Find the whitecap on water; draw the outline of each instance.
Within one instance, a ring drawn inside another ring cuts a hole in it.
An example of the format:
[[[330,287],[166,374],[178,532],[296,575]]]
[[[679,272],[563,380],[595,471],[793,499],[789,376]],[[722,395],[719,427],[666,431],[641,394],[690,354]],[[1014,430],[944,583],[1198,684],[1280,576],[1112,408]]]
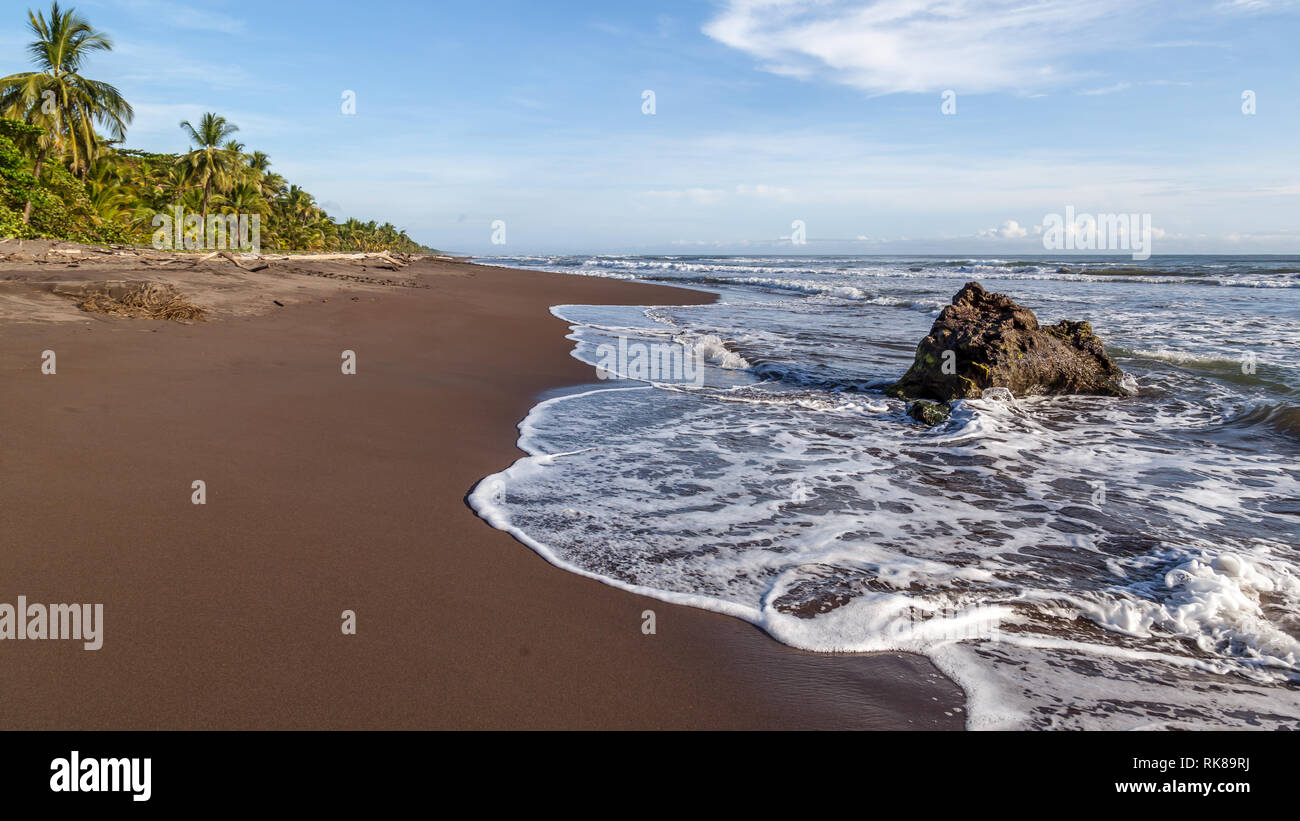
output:
[[[825,651],[905,650],[924,653],[967,691],[970,727],[1300,727],[1300,508],[1300,444],[1271,420],[1289,416],[1285,397],[1259,398],[1270,385],[1235,381],[1161,362],[1137,371],[1142,390],[1132,399],[989,396],[955,403],[951,422],[931,430],[907,423],[903,404],[868,388],[904,371],[928,318],[859,299],[838,305],[816,288],[790,302],[752,284],[728,288],[721,305],[655,309],[557,308],[574,326],[575,356],[590,362],[593,346],[613,333],[687,342],[706,352],[709,363],[701,385],[620,383],[541,402],[520,426],[525,459],[480,483],[469,499],[475,510],[563,567],[639,592],[744,618],[792,646]],[[1144,333],[1095,313],[1095,325],[1108,342],[1136,347]],[[1098,299],[1068,280],[1045,302],[1066,308]],[[896,297],[930,299],[937,290],[908,270],[909,291]],[[1299,311],[1277,327],[1273,333],[1300,334]],[[1136,286],[1106,279],[1087,288],[1128,289]],[[718,274],[719,262],[692,262]],[[622,273],[618,259],[601,264]]]

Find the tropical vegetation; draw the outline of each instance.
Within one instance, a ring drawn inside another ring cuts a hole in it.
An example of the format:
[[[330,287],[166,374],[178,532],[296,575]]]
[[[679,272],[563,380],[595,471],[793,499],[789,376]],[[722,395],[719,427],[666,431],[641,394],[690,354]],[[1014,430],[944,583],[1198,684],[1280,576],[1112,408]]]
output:
[[[121,147],[135,112],[117,88],[83,74],[88,56],[113,50],[112,40],[72,9],[53,3],[48,13],[28,11],[28,27],[33,37],[26,50],[35,69],[0,77],[0,237],[61,239],[93,243],[149,244],[156,214],[173,214],[176,207],[201,216],[205,225],[209,214],[240,214],[260,217],[262,248],[300,251],[417,251],[426,249],[392,224],[351,219],[338,223],[321,209],[311,194],[274,172],[269,156],[260,151],[249,151],[233,137],[240,129],[217,113],[205,113],[195,124],[185,120],[179,126],[192,145],[184,154],[155,153]]]

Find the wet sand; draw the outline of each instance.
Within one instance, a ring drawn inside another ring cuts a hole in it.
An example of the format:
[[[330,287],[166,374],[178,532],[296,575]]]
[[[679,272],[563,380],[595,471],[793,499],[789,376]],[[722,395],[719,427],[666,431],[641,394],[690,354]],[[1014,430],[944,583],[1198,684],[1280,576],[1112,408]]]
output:
[[[961,692],[922,658],[908,655],[830,656],[792,650],[739,620],[639,597],[560,570],[476,517],[463,500],[477,480],[518,458],[515,426],[545,390],[592,381],[592,370],[570,357],[565,324],[547,312],[560,303],[659,304],[708,301],[708,294],[654,286],[424,260],[399,273],[411,287],[384,287],[311,275],[307,264],[246,275],[231,265],[176,280],[199,305],[210,297],[195,282],[221,281],[223,309],[194,324],[65,312],[57,296],[24,290],[20,306],[0,320],[0,601],[95,602],[104,604],[104,648],[90,653],[73,641],[0,641],[0,728],[104,729],[390,728],[961,728]],[[0,265],[0,280],[100,276],[92,259],[73,271]],[[344,349],[357,352],[357,375],[339,371]],[[641,634],[641,613],[656,611],[657,635]],[[343,610],[356,611],[357,635],[341,634]],[[56,351],[57,374],[40,373],[43,350]],[[193,481],[206,482],[206,505],[191,504]],[[12,299],[22,288],[11,282],[0,300]]]

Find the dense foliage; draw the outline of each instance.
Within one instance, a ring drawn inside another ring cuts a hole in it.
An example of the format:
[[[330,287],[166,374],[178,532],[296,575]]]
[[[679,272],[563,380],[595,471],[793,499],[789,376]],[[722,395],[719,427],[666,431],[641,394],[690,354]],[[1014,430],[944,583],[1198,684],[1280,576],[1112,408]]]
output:
[[[186,213],[259,215],[261,219],[261,245],[269,250],[408,251],[427,250],[393,225],[349,219],[339,224],[318,207],[312,195],[270,170],[270,157],[259,151],[248,152],[233,136],[239,128],[215,113],[205,114],[197,124],[179,124],[192,143],[191,151],[177,156],[120,148],[134,111],[115,87],[81,76],[82,63],[91,52],[112,50],[112,41],[71,10],[54,3],[49,13],[29,12],[29,29],[35,38],[27,49],[37,69],[0,78],[0,237],[52,238],[78,241],[149,244],[154,216],[181,207]]]

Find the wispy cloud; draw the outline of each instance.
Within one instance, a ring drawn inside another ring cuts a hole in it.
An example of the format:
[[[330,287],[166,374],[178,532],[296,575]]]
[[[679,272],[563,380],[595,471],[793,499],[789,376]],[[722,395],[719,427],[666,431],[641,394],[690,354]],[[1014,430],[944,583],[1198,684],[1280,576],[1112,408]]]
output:
[[[184,138],[178,124],[184,119],[197,123],[205,112],[217,109],[241,130],[234,137],[241,142],[253,142],[270,134],[281,134],[295,130],[295,124],[290,120],[220,106],[215,103],[161,103],[141,101],[134,104],[135,117],[131,129],[133,143],[144,142],[157,149],[157,141],[161,138],[162,144],[178,147],[184,144]]]
[[[224,34],[242,34],[247,30],[245,19],[239,14],[218,3],[186,2],[172,2],[168,0],[112,0],[108,5],[119,7],[168,29],[182,29]]]
[[[864,3],[839,0],[729,0],[725,8],[702,29],[717,41],[755,56],[765,71],[804,79],[819,75],[874,93],[923,92],[951,88],[974,92],[1003,90],[1024,91],[1055,84],[1084,73],[1073,68],[1069,58],[1110,49],[1136,38],[1149,24],[1149,0],[1040,0],[1030,3],[1019,0],[879,0]]]
[[[607,35],[616,37],[626,35],[625,29],[617,25],[603,21],[593,21],[587,25],[593,29]]]
[[[794,192],[790,187],[776,186],[764,184],[738,184],[735,191],[739,196],[780,201],[792,201],[797,198]]]
[[[1132,83],[1122,81],[1113,85],[1105,87],[1083,90],[1078,93],[1089,96],[1097,96],[1120,92],[1129,89]]]
[[[1218,4],[1217,8],[1222,11],[1256,12],[1274,10],[1279,10],[1300,5],[1300,0],[1224,0]]]
[[[642,196],[652,202],[660,202],[677,203],[683,201],[688,201],[697,205],[712,205],[722,202],[726,197],[726,192],[720,189],[700,188],[691,188],[678,190],[656,190],[644,192]]]
[[[235,62],[219,63],[206,62],[181,50],[132,39],[118,42],[113,52],[122,58],[122,64],[131,68],[114,79],[123,84],[185,89],[191,93],[201,90],[241,91],[261,82]]]

